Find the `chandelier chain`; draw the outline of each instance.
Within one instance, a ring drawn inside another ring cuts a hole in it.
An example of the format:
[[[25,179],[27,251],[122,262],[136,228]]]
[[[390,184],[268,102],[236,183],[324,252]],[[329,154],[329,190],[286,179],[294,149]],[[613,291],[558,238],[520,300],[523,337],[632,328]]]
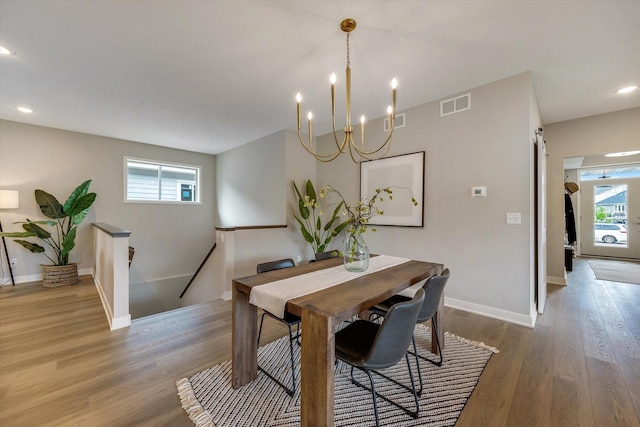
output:
[[[350,68],[350,48],[349,39],[350,33],[347,33],[346,41],[347,53],[347,68]]]

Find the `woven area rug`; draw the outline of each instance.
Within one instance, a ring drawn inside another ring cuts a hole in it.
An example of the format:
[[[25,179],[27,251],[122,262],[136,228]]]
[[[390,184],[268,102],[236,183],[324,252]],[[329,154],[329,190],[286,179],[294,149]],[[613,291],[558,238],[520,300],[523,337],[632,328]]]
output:
[[[235,427],[272,426],[300,426],[299,360],[300,354],[299,347],[294,344],[295,357],[298,364],[296,375],[298,382],[296,393],[293,397],[288,396],[283,389],[260,371],[256,380],[237,390],[231,388],[231,362],[227,361],[189,377],[177,381],[178,394],[183,407],[196,426]],[[498,353],[497,349],[456,336],[447,332],[445,336],[444,362],[441,368],[422,360],[420,364],[425,388],[420,399],[419,419],[414,419],[395,407],[378,398],[381,424],[391,426],[453,426],[474,389],[481,374],[493,353]],[[348,365],[338,362],[335,372],[335,426],[371,426],[375,424],[371,393],[351,383]],[[288,343],[284,337],[258,349],[259,366],[268,367],[282,382],[289,383],[291,373]],[[377,392],[413,409],[413,397],[411,393],[374,374]],[[435,355],[429,352],[431,331],[427,328],[418,324],[415,333],[419,353],[435,360]],[[406,363],[402,361],[394,367],[384,370],[384,374],[410,386],[410,381]],[[368,385],[367,375],[356,370],[356,379]],[[415,358],[411,358],[415,376]]]
[[[640,284],[640,262],[608,260],[589,259],[589,263],[597,279],[611,281],[628,283],[633,284]]]

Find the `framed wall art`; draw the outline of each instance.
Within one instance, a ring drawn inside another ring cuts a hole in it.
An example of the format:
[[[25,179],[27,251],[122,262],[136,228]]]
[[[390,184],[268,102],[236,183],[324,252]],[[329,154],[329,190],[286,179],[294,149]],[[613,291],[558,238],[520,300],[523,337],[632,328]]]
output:
[[[384,211],[384,215],[378,215],[371,219],[369,225],[378,225],[422,227],[424,215],[424,177],[425,151],[373,160],[360,163],[360,199],[372,196],[377,188],[393,187],[393,201],[386,197],[378,206]],[[415,207],[411,201],[411,197],[415,198],[418,203]]]

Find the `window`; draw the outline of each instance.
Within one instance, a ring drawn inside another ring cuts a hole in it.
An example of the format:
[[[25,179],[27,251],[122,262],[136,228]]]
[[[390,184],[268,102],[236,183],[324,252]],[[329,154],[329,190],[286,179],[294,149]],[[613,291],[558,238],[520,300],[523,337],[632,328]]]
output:
[[[194,166],[165,163],[129,158],[125,158],[126,176],[125,183],[126,193],[125,202],[132,202],[195,203],[200,203],[200,167]]]

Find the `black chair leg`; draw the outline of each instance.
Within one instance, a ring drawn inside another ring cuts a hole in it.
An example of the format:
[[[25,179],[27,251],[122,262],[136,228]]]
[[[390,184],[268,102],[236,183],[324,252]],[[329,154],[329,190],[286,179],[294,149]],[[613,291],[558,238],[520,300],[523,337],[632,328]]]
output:
[[[437,333],[434,333],[436,340],[437,347],[440,358],[439,357],[439,362],[435,363],[437,366],[441,366],[443,361],[443,356],[442,351],[437,332],[437,321],[435,316],[433,317],[432,318],[432,322],[433,330]]]
[[[271,379],[283,388],[289,396],[293,396],[295,393],[295,365],[293,347],[293,341],[296,340],[296,337],[292,337],[292,332],[291,325],[287,324],[289,334],[288,339],[289,337],[290,354],[292,381],[292,386],[293,387],[289,388],[280,381],[274,377],[268,372],[258,365],[258,369],[267,375]],[[260,341],[263,324],[266,313],[262,313],[258,336],[258,348],[260,345]]]
[[[290,353],[292,380],[292,386],[290,390],[291,391],[290,395],[293,396],[295,393],[296,384],[295,383],[295,364],[294,357],[293,342],[291,325],[288,325],[289,333],[289,339]]]
[[[443,356],[441,347],[438,335],[434,334],[436,338],[436,343],[439,355],[439,361],[435,361],[421,355],[417,353],[415,345],[414,346],[414,353],[410,352],[409,353],[414,355],[421,359],[431,363],[437,366],[442,366],[443,360]],[[432,319],[432,326],[434,330],[437,330],[437,322],[434,316]],[[415,343],[415,337],[414,340]]]
[[[383,395],[376,392],[374,388],[370,388],[356,380],[353,374],[354,365],[351,365],[351,383],[371,392],[377,397],[378,397],[400,409],[415,419],[418,418],[419,407],[417,393],[411,367],[410,367],[408,355],[404,354],[406,359],[412,385],[411,388],[375,370],[370,370],[358,367],[358,369],[365,372],[369,377],[372,384],[373,384],[373,378],[371,374],[372,372],[399,386],[409,391],[413,394],[416,405],[416,411],[414,412],[391,399]],[[378,422],[377,405],[375,398],[374,401],[374,408],[376,411],[376,418]]]
[[[415,341],[415,337],[412,337],[412,341],[415,358],[417,367],[418,374],[420,386],[419,392],[418,390],[417,395],[421,396],[423,389],[423,379],[421,374],[421,370],[418,356],[417,347]]]
[[[375,384],[371,373],[367,370],[365,371],[369,378],[371,386],[372,398],[373,399],[374,411],[376,422],[376,427],[379,427],[380,423],[379,420],[379,416],[377,404],[377,397],[376,399],[377,394],[375,390]]]
[[[409,413],[414,419],[418,418],[419,412],[419,406],[418,393],[416,392],[415,383],[410,365],[409,356],[405,352],[405,358],[406,360],[411,382],[415,405],[416,405],[416,410],[414,414]]]

